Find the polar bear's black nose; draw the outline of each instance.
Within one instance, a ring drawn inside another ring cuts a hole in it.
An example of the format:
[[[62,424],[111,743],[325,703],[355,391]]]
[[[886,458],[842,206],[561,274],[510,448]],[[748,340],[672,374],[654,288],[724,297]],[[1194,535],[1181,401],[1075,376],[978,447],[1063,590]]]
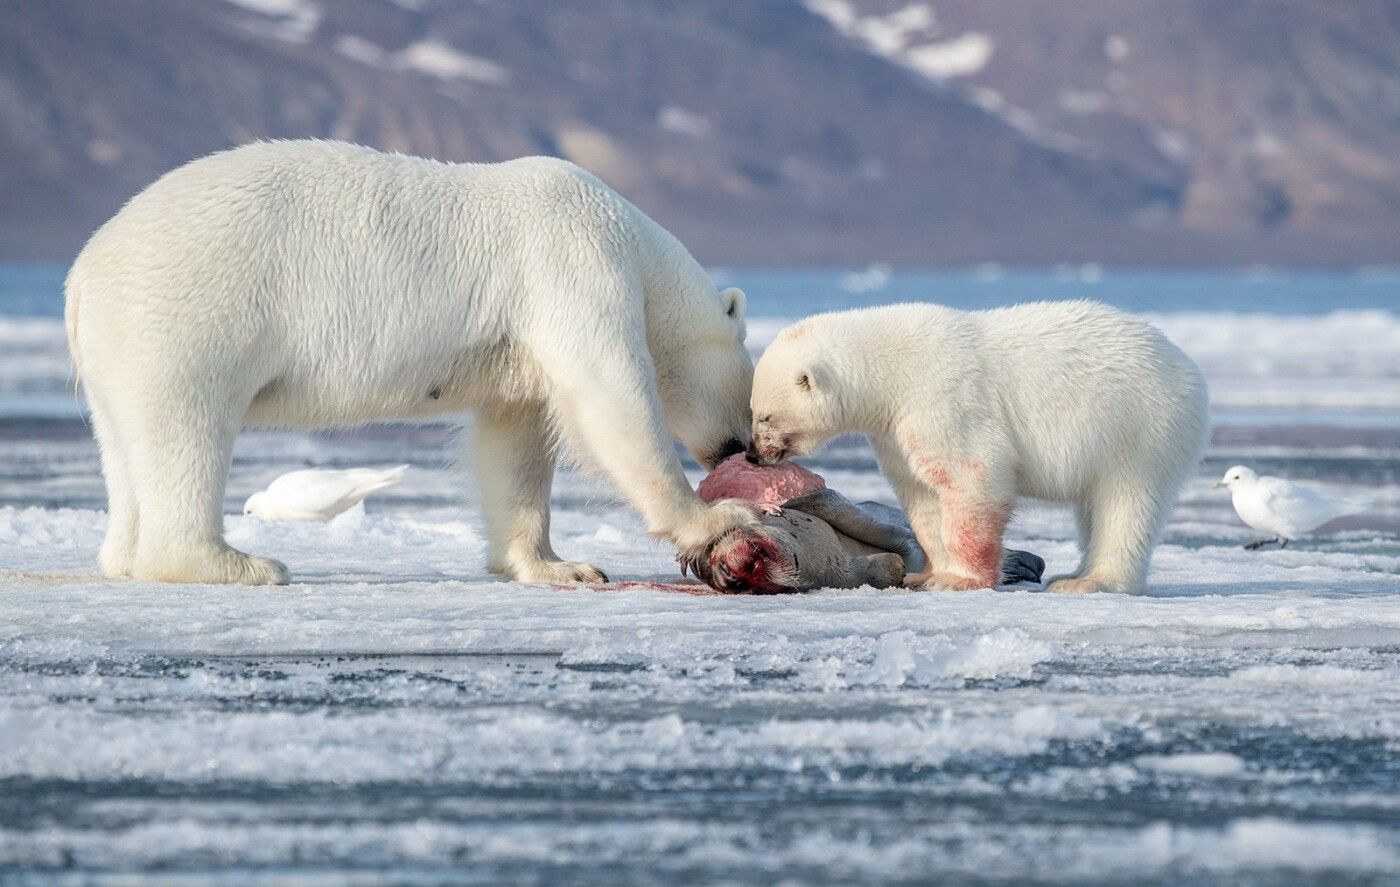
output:
[[[716,464],[733,455],[745,452],[745,446],[743,442],[737,438],[730,438],[716,451],[714,460]]]
[[[746,450],[746,460],[751,464],[757,465],[761,464],[761,458],[754,442],[751,442]]]

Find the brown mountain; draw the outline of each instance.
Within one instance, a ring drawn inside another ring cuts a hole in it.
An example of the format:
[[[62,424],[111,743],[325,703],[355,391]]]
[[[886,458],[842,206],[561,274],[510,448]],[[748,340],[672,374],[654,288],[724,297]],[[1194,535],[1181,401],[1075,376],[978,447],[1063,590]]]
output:
[[[0,260],[65,260],[124,199],[165,170],[204,153],[258,138],[331,137],[454,160],[494,160],[538,152],[566,156],[597,172],[668,226],[706,262],[840,265],[882,259],[915,265],[1097,261],[1122,264],[1364,263],[1399,260],[1400,20],[1395,3],[1097,0],[1074,3],[725,0],[433,2],[426,0],[0,0]]]

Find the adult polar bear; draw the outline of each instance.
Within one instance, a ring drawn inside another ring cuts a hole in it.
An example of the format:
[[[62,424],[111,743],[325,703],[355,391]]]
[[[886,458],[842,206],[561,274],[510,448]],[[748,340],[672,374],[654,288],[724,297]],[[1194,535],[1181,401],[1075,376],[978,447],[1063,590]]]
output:
[[[565,161],[534,157],[497,164],[448,164],[333,142],[285,141],[254,144],[191,162],[152,184],[92,236],[65,282],[69,345],[91,407],[109,498],[109,528],[99,556],[104,575],[179,582],[268,584],[288,581],[281,563],[234,550],[224,543],[221,508],[233,440],[244,425],[312,427],[475,409],[475,446],[492,570],[525,582],[595,581],[604,577],[594,566],[559,560],[550,546],[548,502],[557,441],[591,459],[642,514],[650,531],[693,553],[732,527],[755,520],[748,507],[734,501],[704,505],[687,484],[667,429],[708,466],[743,448],[753,363],[743,345],[745,297],[736,288],[719,293],[680,242],[597,179]]]

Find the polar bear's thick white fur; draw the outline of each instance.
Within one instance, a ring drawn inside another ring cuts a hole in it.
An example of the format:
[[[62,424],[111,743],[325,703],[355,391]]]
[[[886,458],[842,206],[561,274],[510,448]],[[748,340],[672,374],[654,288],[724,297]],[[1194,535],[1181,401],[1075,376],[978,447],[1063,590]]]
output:
[[[1149,323],[1097,303],[1035,303],[989,311],[965,312],[934,305],[910,304],[813,316],[783,330],[758,362],[751,405],[755,419],[751,457],[766,463],[812,451],[838,432],[868,434],[883,469],[898,495],[931,562],[925,574],[909,577],[909,585],[960,590],[996,585],[1004,531],[1018,496],[1074,503],[1082,560],[1075,574],[1051,582],[1052,592],[1142,592],[1150,557],[1183,482],[1197,465],[1208,430],[1206,386],[1196,365]]]
[[[246,425],[312,427],[475,409],[475,449],[492,570],[523,581],[594,581],[602,576],[593,566],[561,561],[550,548],[548,503],[557,442],[595,464],[643,515],[651,531],[690,551],[753,515],[738,503],[703,504],[689,486],[671,442],[672,433],[705,464],[713,464],[746,442],[752,363],[743,345],[745,297],[737,289],[718,293],[699,265],[671,235],[597,179],[561,159],[529,158],[497,164],[447,164],[339,143],[302,141],[254,144],[194,161],[154,182],[93,235],[65,282],[69,346],[90,404],[109,496],[109,528],[99,556],[104,574],[166,581],[261,584],[287,581],[282,564],[236,551],[223,540],[221,506],[234,437]]]

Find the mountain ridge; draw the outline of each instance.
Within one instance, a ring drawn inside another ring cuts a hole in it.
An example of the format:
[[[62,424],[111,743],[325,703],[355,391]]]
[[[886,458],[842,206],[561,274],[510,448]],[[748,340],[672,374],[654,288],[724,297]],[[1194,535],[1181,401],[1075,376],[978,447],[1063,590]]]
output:
[[[132,194],[170,168],[215,150],[263,138],[330,137],[453,161],[489,161],[540,153],[567,157],[599,174],[671,230],[705,262],[739,265],[845,265],[876,261],[912,266],[1094,262],[1119,265],[1356,264],[1396,262],[1400,212],[1384,190],[1400,177],[1382,168],[1359,197],[1352,178],[1312,174],[1334,155],[1371,165],[1396,128],[1383,120],[1330,155],[1319,149],[1288,167],[1292,179],[1256,175],[1233,191],[1229,160],[1174,158],[1154,144],[1148,98],[1137,97],[1103,113],[1051,113],[1083,69],[1037,91],[1034,69],[1054,35],[1084,43],[1096,20],[1089,14],[1037,30],[1026,5],[862,0],[547,3],[541,0],[468,4],[405,0],[129,0],[122,4],[4,0],[0,49],[0,169],[7,184],[0,208],[0,260],[64,260]],[[896,15],[912,59],[892,56],[888,17]],[[1338,186],[1344,201],[1308,200]],[[1127,65],[1142,38],[1129,30]],[[1103,26],[1117,28],[1121,19],[1099,9]],[[1204,1],[1187,23],[1210,18]]]

